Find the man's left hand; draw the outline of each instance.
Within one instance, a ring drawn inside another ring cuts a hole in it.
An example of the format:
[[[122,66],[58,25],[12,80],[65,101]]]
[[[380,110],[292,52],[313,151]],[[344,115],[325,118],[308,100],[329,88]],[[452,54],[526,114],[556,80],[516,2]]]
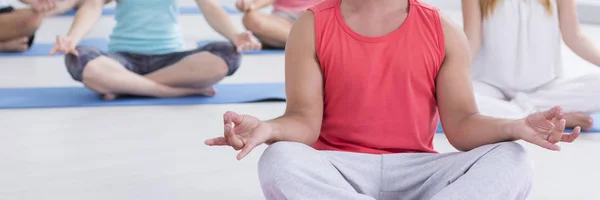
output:
[[[575,128],[572,133],[568,134],[564,133],[565,129],[566,121],[563,117],[563,112],[561,107],[555,107],[546,111],[533,113],[520,121],[515,130],[517,139],[521,139],[547,149],[555,151],[560,151],[560,146],[557,145],[558,142],[565,142],[572,143],[580,134],[581,130],[580,126]]]

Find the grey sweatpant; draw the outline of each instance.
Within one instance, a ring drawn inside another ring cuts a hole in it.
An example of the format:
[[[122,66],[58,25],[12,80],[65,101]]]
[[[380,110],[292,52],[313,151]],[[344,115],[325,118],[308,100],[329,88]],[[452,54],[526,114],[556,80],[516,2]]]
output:
[[[289,142],[278,142],[267,148],[259,162],[259,178],[266,199],[315,200],[370,200],[375,199],[388,200],[413,199],[417,200],[426,199],[447,199],[502,200],[525,199],[529,193],[532,177],[532,169],[523,147],[516,143],[509,142],[487,145],[470,151],[440,154],[424,153],[410,153],[378,155],[331,151],[318,151],[304,144]]]

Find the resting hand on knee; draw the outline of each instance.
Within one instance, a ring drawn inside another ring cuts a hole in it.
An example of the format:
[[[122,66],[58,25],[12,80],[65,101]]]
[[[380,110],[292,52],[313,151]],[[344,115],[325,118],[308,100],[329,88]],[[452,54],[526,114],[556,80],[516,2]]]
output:
[[[261,44],[254,38],[251,32],[243,32],[243,33],[236,35],[233,41],[232,41],[236,47],[236,48],[238,52],[250,50],[257,50],[261,48]]]
[[[67,54],[72,54],[76,56],[80,55],[79,54],[75,47],[77,42],[68,36],[58,36],[55,44],[50,53],[52,55],[58,52],[60,53]]]
[[[263,143],[265,143],[273,139],[273,129],[268,123],[264,123],[255,117],[247,115],[242,115],[232,112],[226,112],[223,117],[224,119],[224,136],[211,139],[205,141],[205,144],[211,146],[230,146],[237,150],[241,150],[236,159],[240,160],[246,156],[253,148]]]

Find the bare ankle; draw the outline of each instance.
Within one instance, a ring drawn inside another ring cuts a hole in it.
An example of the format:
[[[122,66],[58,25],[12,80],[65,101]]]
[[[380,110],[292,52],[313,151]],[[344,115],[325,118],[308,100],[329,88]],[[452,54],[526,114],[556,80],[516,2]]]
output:
[[[203,88],[197,88],[179,87],[175,87],[163,86],[159,89],[160,93],[157,97],[174,97],[189,96],[194,95],[209,96],[213,96],[217,93],[215,89],[211,87]]]
[[[177,88],[172,87],[164,85],[159,84],[157,83],[156,95],[154,96],[158,97],[165,98],[182,96],[186,95],[184,92]]]

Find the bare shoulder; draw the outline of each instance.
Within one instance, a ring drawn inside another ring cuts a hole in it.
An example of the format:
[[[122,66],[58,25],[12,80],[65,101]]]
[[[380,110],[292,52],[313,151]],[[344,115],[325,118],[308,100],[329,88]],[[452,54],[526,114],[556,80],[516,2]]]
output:
[[[315,21],[314,13],[309,10],[305,12],[294,22],[290,32],[290,37],[302,34],[302,35],[307,34],[315,36],[314,35],[315,26],[314,19]]]
[[[458,53],[469,53],[468,42],[465,34],[460,26],[446,15],[440,12],[440,19],[441,19],[444,36],[444,40],[446,52],[446,56]],[[457,51],[468,51],[466,52],[455,52]]]
[[[449,36],[450,38],[455,37],[460,37],[465,35],[461,27],[455,22],[447,15],[442,13],[440,13],[440,17],[445,36]]]
[[[289,51],[293,54],[299,51],[310,51],[314,52],[315,46],[315,31],[314,14],[310,11],[306,11],[295,21],[290,31],[288,41],[286,45],[286,52]]]
[[[316,54],[316,48],[314,15],[310,10],[302,14],[294,23],[291,29],[288,40],[286,43],[285,58],[285,77],[287,101],[287,107],[286,112],[302,113],[306,116],[310,116],[311,120],[315,120],[315,124],[321,124],[323,101],[323,77],[320,70],[320,66]]]

